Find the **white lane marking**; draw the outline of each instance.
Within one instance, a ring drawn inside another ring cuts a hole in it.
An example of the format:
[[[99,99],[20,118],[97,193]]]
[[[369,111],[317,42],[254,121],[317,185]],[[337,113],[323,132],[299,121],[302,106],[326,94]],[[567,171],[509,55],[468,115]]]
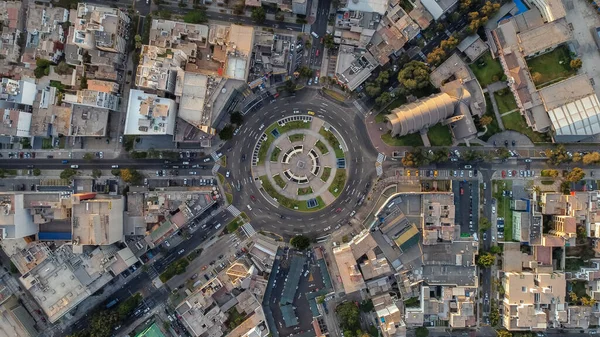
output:
[[[322,102],[321,104],[324,106],[328,106],[326,103]]]
[[[325,214],[322,214],[318,217],[321,218],[325,216]]]

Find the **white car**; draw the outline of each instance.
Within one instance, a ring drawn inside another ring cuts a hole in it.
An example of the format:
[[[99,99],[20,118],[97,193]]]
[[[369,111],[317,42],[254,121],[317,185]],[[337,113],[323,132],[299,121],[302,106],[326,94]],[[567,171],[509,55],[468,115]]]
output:
[[[495,214],[496,213],[496,209],[495,206],[492,206],[492,214]]]
[[[230,171],[227,171],[226,173],[226,177],[229,178],[230,176]]]

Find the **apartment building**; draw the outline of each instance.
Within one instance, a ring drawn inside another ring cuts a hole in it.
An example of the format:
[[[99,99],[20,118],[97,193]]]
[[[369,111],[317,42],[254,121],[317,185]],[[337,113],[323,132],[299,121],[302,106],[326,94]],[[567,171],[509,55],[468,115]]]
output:
[[[67,31],[63,25],[69,21],[69,10],[59,7],[50,7],[44,4],[40,4],[30,3],[28,7],[26,24],[27,36],[25,50],[21,58],[26,67],[35,68],[36,59],[46,59],[56,64],[64,54],[64,49]]]
[[[129,95],[129,100],[124,131],[125,135],[174,135],[176,112],[176,102],[172,99],[160,97],[156,95],[146,93],[140,90],[131,89]]]
[[[70,22],[74,25],[70,28],[69,35],[69,43],[74,44],[81,48],[88,50],[99,50],[116,53],[125,53],[127,50],[127,41],[129,34],[130,17],[119,8],[114,8],[85,3],[79,3],[77,9],[72,12]]]
[[[15,63],[19,62],[20,48],[18,44],[18,41],[21,35],[26,33],[21,31],[22,17],[22,13],[25,9],[22,5],[22,1],[2,1],[0,4],[0,21],[2,24],[2,28],[0,42],[0,55],[2,55],[3,62],[2,66],[6,66],[11,63]]]

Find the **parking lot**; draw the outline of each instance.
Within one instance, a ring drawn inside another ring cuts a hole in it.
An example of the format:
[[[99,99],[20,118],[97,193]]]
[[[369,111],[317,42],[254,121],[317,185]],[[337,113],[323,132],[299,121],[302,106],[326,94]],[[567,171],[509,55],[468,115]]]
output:
[[[461,234],[468,234],[472,235],[478,231],[479,195],[479,185],[477,181],[453,181],[453,187],[454,199],[456,211],[456,221],[460,226],[461,230]]]
[[[324,289],[323,277],[319,267],[315,259],[314,253],[310,252],[310,256],[289,251],[289,257],[283,254],[279,264],[277,262],[272,275],[273,283],[273,287],[271,292],[271,296],[268,300],[268,305],[278,330],[280,336],[289,336],[307,332],[312,329],[312,324],[313,314],[306,295]],[[294,256],[299,256],[306,258],[292,304],[295,315],[298,321],[298,325],[289,327],[285,326],[282,310],[280,304],[286,282],[286,278],[289,282],[290,263]]]

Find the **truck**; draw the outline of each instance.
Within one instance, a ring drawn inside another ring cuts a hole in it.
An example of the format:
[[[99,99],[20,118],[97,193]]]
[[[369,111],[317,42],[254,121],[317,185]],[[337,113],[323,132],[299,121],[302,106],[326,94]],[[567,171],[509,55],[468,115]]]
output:
[[[108,303],[105,307],[107,309],[108,309],[116,305],[119,301],[118,299],[114,299]]]

